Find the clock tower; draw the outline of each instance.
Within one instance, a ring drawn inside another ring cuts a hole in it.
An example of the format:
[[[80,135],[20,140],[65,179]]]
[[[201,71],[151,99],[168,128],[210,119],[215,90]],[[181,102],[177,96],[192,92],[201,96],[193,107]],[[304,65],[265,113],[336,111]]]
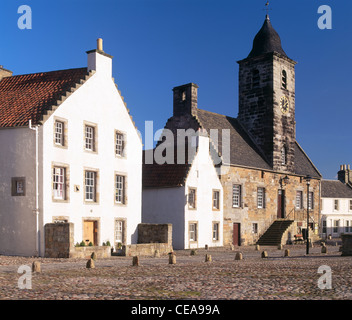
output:
[[[289,58],[282,48],[280,38],[278,34],[272,26],[268,14],[266,16],[263,26],[254,38],[252,50],[246,59],[239,61],[239,107],[238,120],[247,131],[260,149],[266,160],[272,167],[274,171],[285,172],[294,172],[295,134],[295,66],[296,62]]]

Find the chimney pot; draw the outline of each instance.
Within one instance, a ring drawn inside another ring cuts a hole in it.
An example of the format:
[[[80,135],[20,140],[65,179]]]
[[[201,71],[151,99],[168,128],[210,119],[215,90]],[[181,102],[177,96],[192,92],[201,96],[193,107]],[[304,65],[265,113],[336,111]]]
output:
[[[103,40],[102,38],[98,38],[97,41],[97,50],[99,51],[103,51]]]

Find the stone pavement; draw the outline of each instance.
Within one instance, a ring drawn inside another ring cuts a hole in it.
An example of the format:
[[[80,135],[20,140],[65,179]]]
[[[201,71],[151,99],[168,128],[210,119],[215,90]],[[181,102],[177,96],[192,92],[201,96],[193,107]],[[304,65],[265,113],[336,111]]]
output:
[[[154,300],[173,299],[220,300],[326,300],[336,299],[345,300],[352,299],[352,257],[341,257],[338,246],[327,246],[328,254],[322,254],[320,247],[310,248],[310,256],[305,256],[305,245],[291,245],[279,250],[274,247],[263,247],[257,252],[253,246],[238,247],[233,250],[226,248],[197,249],[197,255],[191,256],[189,250],[176,251],[177,261],[175,265],[169,265],[167,255],[159,258],[149,257],[139,257],[140,266],[132,266],[132,257],[114,257],[95,261],[95,269],[86,269],[86,259],[54,259],[0,256],[0,299],[7,300],[122,300],[131,299]],[[21,265],[31,266],[33,261],[41,261],[41,273],[31,273],[31,289],[20,289],[18,285],[20,277],[28,274],[16,272]],[[320,289],[317,282],[322,275],[317,269],[324,265],[330,267],[332,272],[331,289]],[[234,260],[237,252],[243,253],[243,260]],[[262,250],[267,250],[268,258],[262,260],[261,255]],[[212,262],[205,262],[205,254],[212,255]],[[290,257],[284,257],[284,251],[287,247],[290,251]]]

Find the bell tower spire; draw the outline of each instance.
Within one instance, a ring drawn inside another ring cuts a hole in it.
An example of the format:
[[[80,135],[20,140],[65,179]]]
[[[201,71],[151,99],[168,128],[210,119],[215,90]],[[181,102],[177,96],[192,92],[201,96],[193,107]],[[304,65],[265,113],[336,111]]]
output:
[[[295,66],[296,62],[290,59],[283,50],[280,37],[273,27],[267,13],[263,24],[253,41],[253,48],[247,57],[239,62],[239,108],[238,119],[256,143],[273,169],[282,172],[294,172],[295,132]],[[268,1],[266,6],[268,10]]]

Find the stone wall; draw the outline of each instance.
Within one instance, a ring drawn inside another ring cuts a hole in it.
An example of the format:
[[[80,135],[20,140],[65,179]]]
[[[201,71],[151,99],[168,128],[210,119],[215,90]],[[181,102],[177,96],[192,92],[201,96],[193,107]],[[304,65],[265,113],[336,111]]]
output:
[[[56,258],[70,258],[70,252],[74,248],[73,244],[74,238],[74,223],[50,223],[45,225],[44,229],[45,235],[45,257]]]
[[[74,223],[50,223],[45,225],[44,229],[45,233],[45,257],[50,258],[89,258],[94,251],[98,258],[107,258],[111,256],[111,246],[94,246],[74,247]]]
[[[342,246],[341,248],[342,256],[352,256],[352,234],[343,234],[341,235],[342,241]]]
[[[142,223],[138,225],[138,244],[157,243],[167,243],[168,245],[172,245],[172,224],[156,224]]]
[[[122,247],[122,250],[121,255],[126,256],[154,256],[157,252],[161,255],[167,255],[168,253],[173,251],[173,248],[171,244],[165,243],[150,243],[146,244],[138,244],[126,245]]]

